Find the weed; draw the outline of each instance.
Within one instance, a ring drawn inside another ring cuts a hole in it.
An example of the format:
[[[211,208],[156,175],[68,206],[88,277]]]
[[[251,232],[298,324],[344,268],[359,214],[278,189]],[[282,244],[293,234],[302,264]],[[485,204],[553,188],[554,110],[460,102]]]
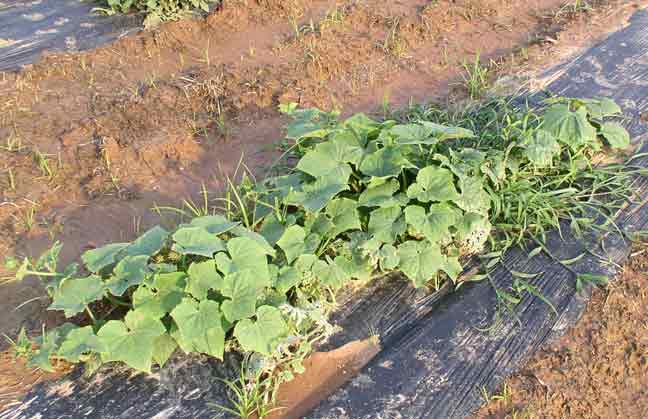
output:
[[[54,172],[50,166],[50,162],[48,158],[48,155],[41,152],[37,149],[33,149],[33,157],[35,162],[37,166],[41,172],[42,176],[46,177],[48,180],[52,180],[54,176]]]
[[[265,377],[263,371],[253,371],[250,367],[249,362],[249,358],[245,357],[240,369],[238,378],[233,381],[231,380],[221,379],[231,393],[229,399],[231,407],[223,406],[216,404],[211,404],[211,406],[219,410],[233,415],[241,419],[264,418],[274,411],[280,409],[271,407],[274,403],[273,397],[275,392],[271,378]]]
[[[463,67],[465,71],[463,78],[464,84],[469,94],[470,98],[474,100],[482,98],[490,86],[489,79],[488,80],[489,71],[488,67],[482,66],[479,53],[476,55],[473,63],[464,62]]]

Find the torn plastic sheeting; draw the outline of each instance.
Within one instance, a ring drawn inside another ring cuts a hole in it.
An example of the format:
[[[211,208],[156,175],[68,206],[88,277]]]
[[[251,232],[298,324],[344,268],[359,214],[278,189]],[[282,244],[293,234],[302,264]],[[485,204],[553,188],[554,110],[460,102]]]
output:
[[[362,373],[362,379],[352,381],[323,402],[308,418],[460,418],[468,416],[482,403],[480,390],[483,386],[490,392],[520,368],[547,339],[573,325],[583,311],[589,295],[575,293],[574,280],[569,272],[557,266],[544,254],[529,260],[524,252],[513,250],[507,256],[507,266],[519,271],[546,273],[539,289],[552,302],[560,314],[557,318],[548,306],[537,298],[527,297],[515,308],[521,324],[509,317],[490,333],[477,328],[490,325],[495,312],[495,295],[488,282],[468,284],[459,292],[446,295],[442,293],[428,295],[412,287],[409,281],[393,276],[376,281],[342,309],[336,317],[345,329],[335,340],[339,343],[366,336],[370,330],[381,335],[383,350]],[[40,415],[45,418],[92,417],[123,419],[140,418],[212,418],[215,413],[208,403],[224,403],[223,386],[215,378],[235,374],[236,368],[204,357],[186,357],[178,355],[154,377],[133,376],[123,367],[104,368],[93,379],[82,378],[78,372],[61,381],[70,383],[65,396],[52,391],[58,383],[39,385],[19,403],[0,413],[0,419],[25,419]],[[557,94],[579,97],[610,96],[620,103],[630,118],[625,122],[636,142],[648,134],[648,126],[640,117],[648,108],[648,86],[644,81],[648,68],[645,64],[648,38],[648,11],[635,13],[630,26],[612,35],[580,57],[565,65],[549,88]],[[613,264],[602,263],[596,254],[620,263],[628,256],[628,244],[619,235],[607,236],[603,249],[568,237],[563,242],[554,234],[547,245],[558,258],[571,258],[588,249],[587,255],[571,266],[574,270],[614,275]],[[620,228],[632,231],[644,229],[648,222],[648,208],[639,204],[628,208],[617,218]],[[501,266],[493,275],[494,282],[501,287],[507,287],[512,279]],[[640,204],[648,195],[648,178],[641,178],[636,185]],[[648,158],[636,159],[634,163],[648,168]]]
[[[36,61],[46,51],[51,52],[55,51],[72,52],[98,47],[132,31],[141,29],[142,16],[137,15],[124,15],[107,16],[95,13],[91,9],[102,6],[99,2],[74,0],[60,0],[10,1],[0,0],[0,71],[13,70]]]

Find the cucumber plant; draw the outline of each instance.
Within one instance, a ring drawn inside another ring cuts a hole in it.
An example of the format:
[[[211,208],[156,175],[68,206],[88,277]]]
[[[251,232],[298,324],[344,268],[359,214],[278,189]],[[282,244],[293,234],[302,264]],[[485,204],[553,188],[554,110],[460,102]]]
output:
[[[609,120],[621,111],[610,99],[552,99],[540,110],[509,108],[508,101],[484,105],[479,113],[466,112],[459,119],[428,109],[410,110],[406,119],[377,121],[362,113],[340,121],[338,113],[284,105],[279,109],[293,120],[287,127],[287,153],[297,161],[288,172],[255,183],[249,175],[228,190],[226,210],[196,217],[170,231],[157,225],[132,242],[112,243],[83,253],[80,262],[61,269],[56,265],[61,247],[58,243],[36,261],[25,259],[15,276],[38,275],[42,280],[52,301],[49,308],[77,320],[45,332],[32,343],[22,332],[14,346],[33,365],[50,371],[52,359],[91,363],[122,362],[139,371],[149,372],[154,364],[162,366],[178,348],[186,353],[201,353],[222,359],[226,351],[241,351],[273,362],[282,381],[303,370],[300,362],[289,362],[295,353],[306,354],[314,337],[331,332],[326,319],[338,290],[353,283],[361,284],[377,275],[399,270],[416,288],[460,281],[463,257],[488,250],[492,256],[529,238],[542,239],[546,231],[569,219],[575,231],[591,226],[591,210],[601,211],[630,194],[632,172],[620,165],[597,167],[590,163],[597,153],[630,146],[629,135],[622,126]],[[527,276],[515,289],[537,293]]]

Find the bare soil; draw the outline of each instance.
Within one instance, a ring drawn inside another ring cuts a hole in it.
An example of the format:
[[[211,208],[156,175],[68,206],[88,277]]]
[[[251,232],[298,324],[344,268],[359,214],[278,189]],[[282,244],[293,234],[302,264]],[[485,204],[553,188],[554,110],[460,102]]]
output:
[[[58,239],[63,242],[62,263],[69,263],[85,250],[110,242],[128,240],[151,225],[166,221],[150,209],[156,205],[180,206],[183,198],[197,199],[202,185],[215,196],[243,158],[260,175],[273,156],[285,121],[277,111],[278,104],[293,101],[301,105],[343,109],[346,113],[377,110],[384,103],[399,107],[411,101],[454,101],[465,96],[462,65],[480,55],[483,63],[490,66],[492,77],[525,73],[574,53],[573,45],[584,47],[620,25],[646,1],[592,0],[592,9],[577,8],[563,0],[406,0],[385,2],[376,0],[245,0],[228,3],[205,19],[172,22],[82,54],[53,54],[18,72],[0,74],[0,255],[11,257],[36,256]],[[20,327],[39,331],[42,322],[52,326],[62,319],[46,311],[48,302],[35,278],[19,283],[11,282],[0,285],[0,332],[15,337]],[[12,275],[0,259],[0,279]]]
[[[606,290],[597,290],[586,312],[577,327],[542,351],[525,368],[522,372],[508,381],[504,388],[489,398],[494,399],[474,417],[479,419],[508,418],[648,418],[648,257],[645,249],[632,256],[622,273]]]

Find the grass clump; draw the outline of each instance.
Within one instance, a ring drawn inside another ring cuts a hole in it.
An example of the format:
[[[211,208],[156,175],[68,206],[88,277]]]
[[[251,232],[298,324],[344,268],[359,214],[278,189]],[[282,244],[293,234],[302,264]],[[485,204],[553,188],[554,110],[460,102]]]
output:
[[[18,280],[31,273],[41,277],[53,302],[49,309],[62,311],[69,319],[86,312],[90,324],[82,327],[70,322],[46,333],[33,345],[20,346],[32,365],[51,370],[51,359],[97,364],[118,361],[148,373],[153,365],[162,366],[176,349],[223,358],[226,351],[240,351],[256,358],[253,378],[229,384],[236,397],[235,409],[251,414],[260,412],[256,399],[268,397],[264,392],[304,370],[301,362],[310,351],[314,341],[333,332],[327,318],[339,289],[354,283],[361,284],[378,275],[398,270],[417,287],[439,287],[447,280],[460,285],[466,256],[486,251],[494,260],[485,267],[490,270],[507,249],[531,239],[543,244],[547,232],[567,221],[575,232],[592,229],[594,217],[609,219],[631,192],[633,176],[644,171],[615,164],[597,167],[594,160],[610,150],[629,147],[629,135],[614,119],[621,110],[609,99],[552,99],[538,108],[499,99],[452,114],[432,107],[415,107],[391,120],[376,121],[361,113],[340,121],[338,113],[285,105],[280,109],[293,120],[287,129],[284,157],[295,163],[288,171],[258,182],[246,172],[239,183],[231,183],[218,211],[211,209],[205,192],[203,203],[189,205],[195,216],[169,231],[157,225],[132,242],[111,244],[85,252],[78,263],[59,270],[56,262],[60,248],[58,244],[36,261],[24,260],[17,273]],[[532,276],[520,275],[514,289],[542,297],[531,283]],[[114,308],[104,313],[93,312],[97,303]]]

